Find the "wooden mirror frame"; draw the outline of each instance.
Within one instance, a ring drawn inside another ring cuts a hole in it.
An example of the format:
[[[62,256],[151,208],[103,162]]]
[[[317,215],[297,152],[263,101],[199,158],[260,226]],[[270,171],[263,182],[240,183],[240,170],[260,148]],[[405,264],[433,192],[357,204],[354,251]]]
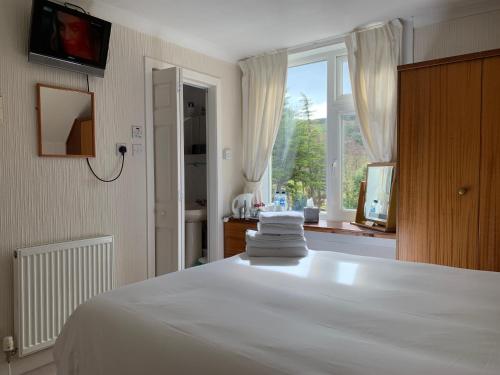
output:
[[[36,109],[37,113],[38,133],[38,156],[43,157],[51,157],[74,158],[95,158],[95,107],[94,92],[91,92],[63,87],[37,83],[36,87],[37,93],[37,102]],[[90,96],[91,101],[92,123],[92,153],[87,155],[65,154],[44,154],[42,146],[42,122],[41,89],[43,88],[47,88],[66,91],[76,92],[85,94]]]
[[[396,213],[397,191],[396,193],[397,186],[396,182],[397,174],[397,163],[386,163],[380,162],[378,163],[372,163],[368,164],[365,181],[361,181],[360,186],[358,204],[355,221],[350,223],[358,226],[384,232],[396,232]],[[391,192],[389,200],[389,207],[387,217],[387,221],[385,222],[371,220],[367,220],[364,213],[364,209],[366,196],[366,188],[368,173],[368,168],[371,166],[379,167],[382,166],[391,166],[394,168],[391,186]]]

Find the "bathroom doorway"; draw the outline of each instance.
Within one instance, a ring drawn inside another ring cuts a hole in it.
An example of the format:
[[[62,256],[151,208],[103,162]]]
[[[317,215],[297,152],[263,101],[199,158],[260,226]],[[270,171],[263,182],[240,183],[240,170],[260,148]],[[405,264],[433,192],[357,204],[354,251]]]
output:
[[[207,263],[207,204],[208,200],[207,159],[207,131],[206,127],[207,89],[183,84],[183,102],[184,114],[183,118],[184,134],[184,185],[185,217],[185,240],[184,249],[185,259],[184,266],[188,268]]]
[[[221,162],[222,158],[220,126],[221,112],[221,83],[219,79],[211,76],[147,57],[145,58],[146,149],[147,189],[148,277],[152,277],[223,258],[222,187]],[[201,236],[195,235],[187,237],[187,232],[198,233],[201,225]]]

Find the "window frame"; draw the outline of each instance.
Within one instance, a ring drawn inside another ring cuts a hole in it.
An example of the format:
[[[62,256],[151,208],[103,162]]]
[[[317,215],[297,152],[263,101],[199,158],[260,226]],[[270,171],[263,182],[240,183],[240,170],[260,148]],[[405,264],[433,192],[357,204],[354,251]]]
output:
[[[333,82],[332,87],[332,91],[328,91],[328,100],[327,119],[328,125],[327,129],[331,134],[331,139],[329,136],[327,148],[328,152],[329,170],[330,175],[328,180],[331,191],[327,193],[328,201],[328,219],[332,220],[355,221],[356,210],[343,208],[342,190],[343,184],[342,178],[343,174],[343,161],[342,163],[343,147],[342,116],[349,114],[356,113],[352,95],[338,95],[343,85],[342,79],[343,75],[342,62],[338,59],[348,54],[344,44],[344,48],[334,51],[330,54],[329,69],[331,64]]]
[[[344,71],[343,66],[343,61],[347,62],[347,51],[344,49],[342,53],[336,54],[335,61],[335,73],[336,71],[335,80],[336,88],[335,95],[336,101],[350,101],[352,98],[352,94],[343,94],[343,75]],[[339,64],[339,60],[341,60],[340,62]]]
[[[343,139],[341,115],[355,113],[354,103],[352,95],[338,95],[342,88],[342,66],[337,59],[347,55],[347,51],[344,43],[289,55],[288,68],[324,61],[327,61],[327,114],[326,125],[327,129],[326,177],[327,211],[320,213],[320,219],[328,220],[351,221],[355,219],[356,210],[343,208],[342,195],[342,163]],[[263,190],[264,204],[272,203],[273,199],[272,184],[272,158],[263,177]]]

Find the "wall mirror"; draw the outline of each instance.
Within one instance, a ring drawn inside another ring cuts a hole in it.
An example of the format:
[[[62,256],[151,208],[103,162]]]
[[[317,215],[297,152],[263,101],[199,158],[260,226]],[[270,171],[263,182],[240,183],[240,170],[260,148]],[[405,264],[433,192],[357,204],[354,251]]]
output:
[[[38,84],[37,88],[38,136],[39,155],[55,157],[95,157],[95,135],[94,94],[88,92],[71,89]]]
[[[358,202],[358,207],[355,224],[378,230],[387,231],[394,231],[396,227],[395,187],[396,171],[396,167],[395,163],[374,163],[368,165],[367,169],[366,180],[362,184],[360,188],[360,196]]]

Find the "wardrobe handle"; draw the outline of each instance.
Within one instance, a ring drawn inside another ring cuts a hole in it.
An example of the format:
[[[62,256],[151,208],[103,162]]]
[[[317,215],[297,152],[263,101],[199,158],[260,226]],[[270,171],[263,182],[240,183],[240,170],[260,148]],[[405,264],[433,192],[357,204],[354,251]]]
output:
[[[457,192],[459,196],[463,196],[467,193],[468,189],[464,187],[462,187],[458,189]]]

